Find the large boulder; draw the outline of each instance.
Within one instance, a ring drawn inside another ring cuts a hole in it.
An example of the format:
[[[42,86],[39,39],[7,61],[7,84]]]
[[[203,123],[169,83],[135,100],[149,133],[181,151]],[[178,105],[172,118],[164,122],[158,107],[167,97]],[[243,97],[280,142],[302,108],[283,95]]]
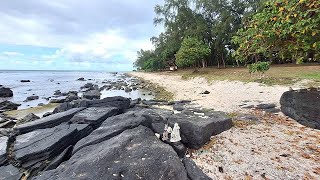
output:
[[[137,115],[136,112],[130,112],[126,113],[111,117],[105,120],[101,125],[101,126],[86,137],[80,140],[75,146],[73,152],[74,153],[87,146],[94,145],[109,139],[120,134],[124,131],[128,129],[137,127],[140,125],[144,125],[149,126],[147,125],[151,123],[147,123],[147,118],[144,117],[140,115]]]
[[[281,111],[286,115],[294,119],[300,123],[306,126],[317,129],[320,129],[320,91],[316,90],[317,89],[311,90],[304,89],[302,90],[292,91],[288,91],[283,94],[280,100],[281,107]]]
[[[14,145],[14,152],[15,158],[23,167],[27,168],[41,161],[47,160],[51,160],[51,159],[59,154],[70,145],[73,145],[87,133],[90,133],[90,129],[88,129],[88,125],[72,124],[71,125],[67,124],[63,124],[53,128],[36,130],[32,132],[25,134],[17,136]]]
[[[66,122],[70,120],[75,114],[84,109],[85,108],[75,108],[67,111],[55,114],[39,119],[36,121],[34,121],[17,126],[13,129],[19,134],[22,134],[30,132],[35,130],[40,129],[50,128],[58,125],[64,122]]]
[[[6,151],[8,138],[4,136],[5,137],[0,137],[0,166],[1,166],[6,163],[7,159],[6,158],[7,154]]]
[[[174,114],[168,118],[169,124],[172,128],[175,122],[180,126],[180,130],[182,141],[186,146],[190,148],[197,149],[201,148],[203,145],[209,141],[211,136],[216,135],[231,128],[232,126],[232,120],[223,113],[221,112],[211,112],[206,115],[204,114],[202,115],[198,113],[192,115],[190,114]]]
[[[21,104],[17,104],[9,101],[2,101],[4,102],[0,102],[0,110],[10,111],[11,110],[17,110],[18,108]]]
[[[68,179],[94,179],[98,180],[111,179],[126,179],[130,180],[141,179],[188,179],[184,166],[172,147],[160,141],[149,128],[139,126],[137,128],[126,130],[117,136],[101,143],[83,148],[71,157],[71,159],[64,163],[54,170],[45,172],[34,179],[38,180],[45,179],[57,179],[61,180]]]
[[[98,126],[105,120],[109,117],[113,116],[119,113],[119,111],[117,108],[113,107],[90,107],[92,108],[88,108],[76,114],[70,121],[71,123],[84,124],[88,124],[94,127],[96,127]]]
[[[0,87],[0,97],[13,97],[13,92],[10,88]]]

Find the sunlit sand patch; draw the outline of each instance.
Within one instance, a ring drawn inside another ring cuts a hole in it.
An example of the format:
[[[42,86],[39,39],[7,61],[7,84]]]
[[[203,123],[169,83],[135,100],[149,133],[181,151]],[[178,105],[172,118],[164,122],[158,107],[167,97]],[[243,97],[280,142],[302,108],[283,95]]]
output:
[[[33,113],[38,116],[41,117],[47,112],[51,112],[60,104],[54,103],[50,103],[48,104],[43,106],[39,106],[31,108],[20,110],[18,110],[8,111],[3,114],[7,115],[9,117],[13,118],[20,119],[24,117],[30,113]]]

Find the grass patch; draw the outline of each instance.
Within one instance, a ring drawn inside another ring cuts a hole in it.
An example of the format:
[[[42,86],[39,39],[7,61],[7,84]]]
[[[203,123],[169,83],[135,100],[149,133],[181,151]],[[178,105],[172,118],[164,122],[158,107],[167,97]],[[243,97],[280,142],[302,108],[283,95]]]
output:
[[[194,73],[194,69],[180,70],[173,74],[181,75],[182,79],[187,80],[196,77],[201,77],[205,78],[210,82],[217,80],[228,80],[232,81],[253,82],[258,82],[267,85],[291,85],[305,79],[314,81],[307,85],[316,87],[320,85],[320,65],[313,64],[301,65],[291,65],[287,64],[285,65],[272,65],[269,71],[266,72],[265,77],[261,78],[257,75],[251,76],[248,71],[247,67],[241,67],[239,68],[235,67],[231,67],[224,69],[210,68],[198,69],[199,71],[198,73]]]

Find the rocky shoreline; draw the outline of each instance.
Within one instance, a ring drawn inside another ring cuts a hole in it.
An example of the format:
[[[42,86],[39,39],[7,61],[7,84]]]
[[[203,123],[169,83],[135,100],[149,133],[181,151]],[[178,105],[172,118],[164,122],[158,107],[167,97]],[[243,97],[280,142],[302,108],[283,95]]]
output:
[[[163,91],[149,82],[137,78],[131,77],[127,74],[123,74],[113,73],[113,75],[119,78],[115,80],[106,80],[102,81],[100,87],[98,84],[92,83],[92,79],[79,78],[75,81],[82,81],[87,83],[80,87],[78,91],[73,91],[63,92],[60,90],[55,90],[51,97],[43,97],[49,104],[40,103],[37,107],[32,108],[38,109],[44,106],[48,106],[51,104],[59,104],[64,103],[71,102],[75,100],[86,100],[100,99],[103,92],[114,91],[119,91],[127,93],[130,93],[134,91],[139,91],[141,90],[145,92],[141,95],[146,96],[155,97],[157,100],[160,94],[161,97],[161,92],[167,92]],[[10,88],[4,87],[0,85],[0,98],[5,98],[0,104],[0,128],[8,128],[13,127],[16,121],[26,119],[22,117],[17,118],[7,115],[16,110],[22,105],[5,99],[15,96],[13,92]],[[40,97],[35,94],[31,96],[27,96],[24,102],[28,102],[37,100],[42,97]],[[30,107],[31,113],[23,116],[30,116],[35,115]],[[43,113],[42,115],[48,116],[51,113]],[[27,82],[27,80],[23,80],[23,82]],[[169,95],[164,97],[170,97]]]
[[[200,179],[210,179],[197,167],[193,161],[186,156],[187,149],[198,149],[210,140],[210,136],[218,134],[233,127],[231,119],[221,112],[207,111],[191,108],[190,101],[182,101],[172,102],[156,100],[147,101],[133,100],[122,97],[111,97],[99,100],[76,100],[61,104],[54,110],[52,115],[16,126],[10,129],[1,129],[0,143],[2,148],[0,152],[0,179],[80,179]],[[152,107],[155,105],[161,105],[172,106],[179,105],[186,108],[178,112]],[[167,133],[166,128],[176,129],[175,125],[179,127],[180,140],[172,142],[172,132]]]

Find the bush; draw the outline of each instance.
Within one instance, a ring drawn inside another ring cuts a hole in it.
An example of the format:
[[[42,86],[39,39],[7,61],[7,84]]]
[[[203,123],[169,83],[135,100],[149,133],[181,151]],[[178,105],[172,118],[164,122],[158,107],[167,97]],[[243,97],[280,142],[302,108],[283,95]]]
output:
[[[250,64],[247,66],[250,74],[253,74],[257,72],[261,75],[263,74],[270,69],[270,64],[272,63],[268,62],[259,62],[251,64]]]

